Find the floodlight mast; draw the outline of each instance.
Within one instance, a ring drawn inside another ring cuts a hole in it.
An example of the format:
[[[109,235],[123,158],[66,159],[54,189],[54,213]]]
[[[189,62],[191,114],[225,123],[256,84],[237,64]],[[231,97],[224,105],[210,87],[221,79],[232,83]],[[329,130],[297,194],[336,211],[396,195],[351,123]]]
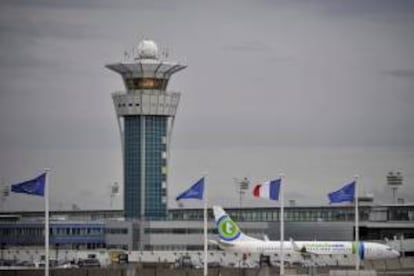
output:
[[[392,171],[387,174],[387,185],[392,189],[393,195],[393,204],[396,204],[396,193],[399,187],[402,186],[403,182],[403,177],[401,172],[399,171]]]
[[[241,214],[242,214],[241,210],[242,206],[242,199],[248,189],[249,189],[250,183],[249,179],[246,177],[242,178],[244,179],[234,178],[234,180],[236,184],[237,193],[239,194],[239,198],[240,216],[240,220],[241,218]]]

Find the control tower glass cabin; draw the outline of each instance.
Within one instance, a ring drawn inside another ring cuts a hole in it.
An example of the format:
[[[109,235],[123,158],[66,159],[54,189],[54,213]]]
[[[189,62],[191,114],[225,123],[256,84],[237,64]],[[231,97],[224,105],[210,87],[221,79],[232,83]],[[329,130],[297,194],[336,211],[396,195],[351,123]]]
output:
[[[122,145],[124,172],[124,211],[126,219],[138,219],[159,220],[167,217],[167,165],[171,132],[181,93],[166,91],[167,85],[171,75],[187,67],[186,66],[171,62],[163,61],[158,58],[158,46],[151,40],[142,40],[138,46],[138,57],[131,62],[110,64],[105,67],[120,74],[125,84],[126,92],[116,92],[112,94],[113,102],[115,107]]]

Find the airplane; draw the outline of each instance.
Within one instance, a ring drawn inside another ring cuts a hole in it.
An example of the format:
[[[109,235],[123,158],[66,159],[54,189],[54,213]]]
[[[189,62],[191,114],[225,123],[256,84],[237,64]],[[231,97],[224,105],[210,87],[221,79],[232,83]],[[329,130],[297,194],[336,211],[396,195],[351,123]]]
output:
[[[291,239],[288,241],[284,241],[283,245],[284,249],[284,259],[289,263],[298,262],[303,263],[307,262],[311,259],[317,259],[318,257],[327,258],[346,258],[356,254],[357,249],[360,260],[371,260],[395,258],[399,257],[400,253],[387,245],[371,242],[359,242],[357,247],[356,242],[346,241],[295,241]],[[223,209],[221,206],[213,206],[213,211],[216,225],[218,230],[219,241],[209,241],[223,250],[231,252],[237,252],[245,254],[258,254],[269,257],[276,256],[280,253],[280,241],[270,241],[266,235],[263,240],[251,237],[243,233],[237,225]]]

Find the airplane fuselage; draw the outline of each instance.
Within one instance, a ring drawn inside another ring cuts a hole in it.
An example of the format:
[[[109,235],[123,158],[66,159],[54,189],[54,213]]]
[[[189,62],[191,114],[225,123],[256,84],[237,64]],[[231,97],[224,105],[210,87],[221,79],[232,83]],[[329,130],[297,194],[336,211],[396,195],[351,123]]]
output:
[[[220,206],[213,206],[213,210],[216,224],[218,230],[219,240],[215,243],[223,249],[227,251],[238,252],[245,254],[258,254],[281,259],[292,260],[303,261],[317,257],[321,257],[326,256],[334,258],[345,258],[358,256],[360,260],[386,259],[399,257],[399,252],[386,245],[378,243],[370,242],[334,241],[294,241],[292,240],[283,242],[283,255],[281,255],[281,245],[280,241],[270,241],[267,237],[263,240],[245,235],[233,221]]]
[[[360,259],[368,259],[366,260],[380,259],[395,258],[399,256],[399,253],[388,246],[376,243],[368,242],[360,242],[358,247],[355,242],[333,241],[298,241],[294,242],[288,241],[283,242],[284,256],[289,257],[292,255],[327,256],[345,256],[345,257],[354,255],[358,252]],[[228,251],[246,253],[257,253],[265,255],[272,255],[277,256],[281,253],[279,241],[266,241],[257,240],[253,241],[235,241],[231,245],[220,244],[221,248]]]

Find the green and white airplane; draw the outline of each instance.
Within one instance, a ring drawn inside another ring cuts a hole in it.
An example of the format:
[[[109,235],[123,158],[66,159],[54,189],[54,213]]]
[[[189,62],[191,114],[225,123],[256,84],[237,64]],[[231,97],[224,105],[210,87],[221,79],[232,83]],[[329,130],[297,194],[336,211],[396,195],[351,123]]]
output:
[[[326,257],[334,257],[345,258],[353,256],[358,252],[360,260],[370,260],[396,258],[400,256],[399,252],[387,245],[371,242],[359,242],[358,245],[354,242],[346,241],[296,241],[292,240],[283,242],[284,252],[284,259],[288,262],[295,262],[309,258]],[[226,251],[243,253],[244,254],[258,254],[271,257],[277,256],[280,252],[280,241],[270,241],[267,237],[263,240],[248,236],[241,231],[237,225],[220,206],[213,206],[215,222],[218,229],[219,241],[211,241],[216,244],[222,249]]]

